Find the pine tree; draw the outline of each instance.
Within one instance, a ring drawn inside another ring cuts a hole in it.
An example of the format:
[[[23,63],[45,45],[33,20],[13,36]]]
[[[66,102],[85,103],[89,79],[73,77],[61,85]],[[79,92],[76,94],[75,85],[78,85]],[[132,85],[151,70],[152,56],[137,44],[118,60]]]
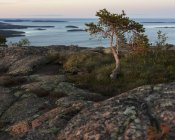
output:
[[[129,32],[134,34],[136,33],[140,33],[144,32],[144,30],[143,25],[140,24],[130,19],[126,15],[124,11],[120,14],[111,13],[105,9],[104,9],[97,12],[96,15],[98,18],[98,22],[96,23],[90,23],[86,24],[87,28],[86,31],[90,32],[91,35],[95,35],[103,37],[108,39],[110,43],[109,44],[110,48],[115,60],[116,67],[113,71],[110,76],[112,79],[117,78],[120,73],[120,65],[119,54],[119,50],[121,46],[124,42],[121,41],[126,41],[125,37],[125,33]]]

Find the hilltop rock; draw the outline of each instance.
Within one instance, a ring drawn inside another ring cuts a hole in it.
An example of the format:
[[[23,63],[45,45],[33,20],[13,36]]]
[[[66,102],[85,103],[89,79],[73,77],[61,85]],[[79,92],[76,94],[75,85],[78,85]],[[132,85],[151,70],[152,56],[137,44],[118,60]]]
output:
[[[21,88],[25,90],[35,94],[39,97],[50,96],[59,98],[65,96],[73,96],[77,98],[78,99],[88,100],[95,101],[99,101],[105,99],[102,95],[96,93],[92,93],[85,90],[80,89],[75,87],[73,84],[65,82],[63,81],[66,81],[66,77],[63,75],[52,75],[48,76],[39,76],[41,77],[35,76],[30,76],[33,78],[29,78],[34,81],[28,84],[22,85],[22,87]]]
[[[45,68],[52,67],[52,63],[55,67],[55,64],[57,62],[53,62],[58,60],[60,55],[66,55],[67,53],[71,53],[80,50],[81,48],[76,47],[72,46],[68,47],[69,46],[51,46],[49,47],[18,47],[4,48],[0,47],[0,74],[3,73],[14,75],[26,75],[30,74],[35,71],[39,69],[43,66],[45,66]],[[59,60],[57,64],[57,67],[59,67],[59,62],[62,60]]]
[[[11,74],[17,75],[22,74],[26,74],[31,72],[35,66],[39,65],[40,64],[46,63],[48,62],[46,58],[47,49],[42,48],[44,49],[26,48],[15,47],[13,48],[1,48],[0,53],[0,63],[1,69],[5,68],[4,72]]]
[[[7,110],[10,105],[11,107],[11,105],[15,100],[15,96],[14,96],[11,94],[9,94],[13,91],[7,88],[0,87],[0,104],[1,102],[0,107],[0,117],[4,112],[5,111]]]
[[[161,84],[153,86],[143,86],[132,90],[104,101],[95,103],[91,101],[82,100],[73,95],[71,96],[61,98],[53,102],[53,100],[48,98],[40,98],[29,94],[29,95],[23,93],[15,103],[5,111],[1,117],[1,122],[8,122],[8,125],[2,129],[4,131],[0,133],[2,137],[6,136],[16,138],[23,140],[31,139],[32,140],[52,140],[56,139],[61,140],[75,140],[80,139],[89,140],[93,139],[102,140],[124,139],[129,140],[138,140],[143,139],[143,140],[163,138],[165,137],[169,140],[174,140],[175,136],[174,134],[175,130],[175,114],[174,110],[175,96],[174,97],[175,89],[175,83],[171,83],[167,84]]]
[[[170,140],[175,139],[175,113],[174,109],[175,97],[175,83],[171,83],[169,84],[164,84],[153,86],[146,86],[140,87],[112,98],[100,103],[96,103],[92,106],[83,110],[71,120],[65,128],[58,135],[58,140],[75,140],[77,139],[90,140],[94,139],[99,140],[111,140],[115,139],[122,140],[141,140],[139,139],[147,140],[164,138],[166,137]]]
[[[0,48],[0,133],[0,140],[85,140],[153,140],[157,140],[162,139],[175,140],[175,83],[142,86],[108,99],[100,94],[76,87],[74,84],[67,80],[68,75],[62,70],[64,61],[62,57],[80,50],[87,52],[91,51],[100,53],[100,50],[92,49],[82,49],[75,46],[68,47],[62,46],[58,47],[52,46],[51,47],[35,48],[37,47],[21,48]]]

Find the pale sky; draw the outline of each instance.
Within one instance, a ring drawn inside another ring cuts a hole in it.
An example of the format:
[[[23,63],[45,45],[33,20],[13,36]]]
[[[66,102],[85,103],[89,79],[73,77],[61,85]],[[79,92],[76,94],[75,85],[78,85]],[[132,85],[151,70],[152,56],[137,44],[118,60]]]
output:
[[[175,0],[0,0],[0,18],[33,18],[31,17],[37,18],[41,17],[42,18],[46,17],[49,18],[79,18],[77,17],[84,18],[93,18],[96,12],[100,9],[106,8],[107,9],[112,12],[119,12],[124,9],[128,16],[135,18],[175,18]]]

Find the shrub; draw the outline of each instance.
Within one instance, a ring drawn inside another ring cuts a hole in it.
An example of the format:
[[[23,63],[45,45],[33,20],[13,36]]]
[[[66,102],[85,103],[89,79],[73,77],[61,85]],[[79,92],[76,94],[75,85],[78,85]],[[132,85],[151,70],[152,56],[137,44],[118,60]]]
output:
[[[101,63],[90,72],[83,75],[76,75],[70,76],[68,77],[71,82],[75,82],[77,86],[80,86],[81,88],[85,88],[94,92],[97,92],[109,97],[115,95],[116,95],[134,88],[140,86],[150,84],[155,84],[162,83],[171,82],[175,80],[175,54],[174,56],[175,51],[162,50],[155,53],[155,50],[150,50],[145,52],[139,53],[129,54],[125,57],[121,57],[121,74],[118,79],[112,81],[109,77],[111,70],[115,67],[115,63],[110,62],[106,64]],[[96,61],[98,60],[97,58]]]
[[[2,35],[0,35],[0,45],[5,45],[7,41],[6,39],[7,38]]]
[[[102,65],[109,64],[107,63],[112,63],[113,61],[113,60],[112,56],[108,54],[104,54],[93,52],[79,52],[77,53],[71,54],[68,58],[64,65],[64,68],[66,71],[73,72],[83,71],[90,72]]]
[[[21,39],[18,43],[19,48],[20,47],[25,46],[29,46],[30,45],[30,41],[26,38]]]
[[[159,30],[157,33],[157,37],[156,46],[158,49],[163,48],[167,47],[166,46],[166,42],[168,38],[166,34],[165,33],[161,33],[163,32]]]
[[[148,37],[146,35],[142,34],[135,34],[133,40],[133,45],[132,43],[131,49],[134,53],[143,52],[147,51],[149,46],[150,46]]]

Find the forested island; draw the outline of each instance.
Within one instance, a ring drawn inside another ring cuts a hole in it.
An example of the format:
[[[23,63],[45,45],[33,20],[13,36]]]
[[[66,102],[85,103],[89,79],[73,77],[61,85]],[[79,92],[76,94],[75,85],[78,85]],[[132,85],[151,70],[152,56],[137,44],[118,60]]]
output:
[[[14,37],[25,36],[25,32],[19,31],[15,31],[11,29],[21,29],[34,28],[38,29],[39,28],[54,28],[54,26],[33,26],[19,25],[15,25],[7,23],[0,22],[0,34],[5,36],[6,37]]]

